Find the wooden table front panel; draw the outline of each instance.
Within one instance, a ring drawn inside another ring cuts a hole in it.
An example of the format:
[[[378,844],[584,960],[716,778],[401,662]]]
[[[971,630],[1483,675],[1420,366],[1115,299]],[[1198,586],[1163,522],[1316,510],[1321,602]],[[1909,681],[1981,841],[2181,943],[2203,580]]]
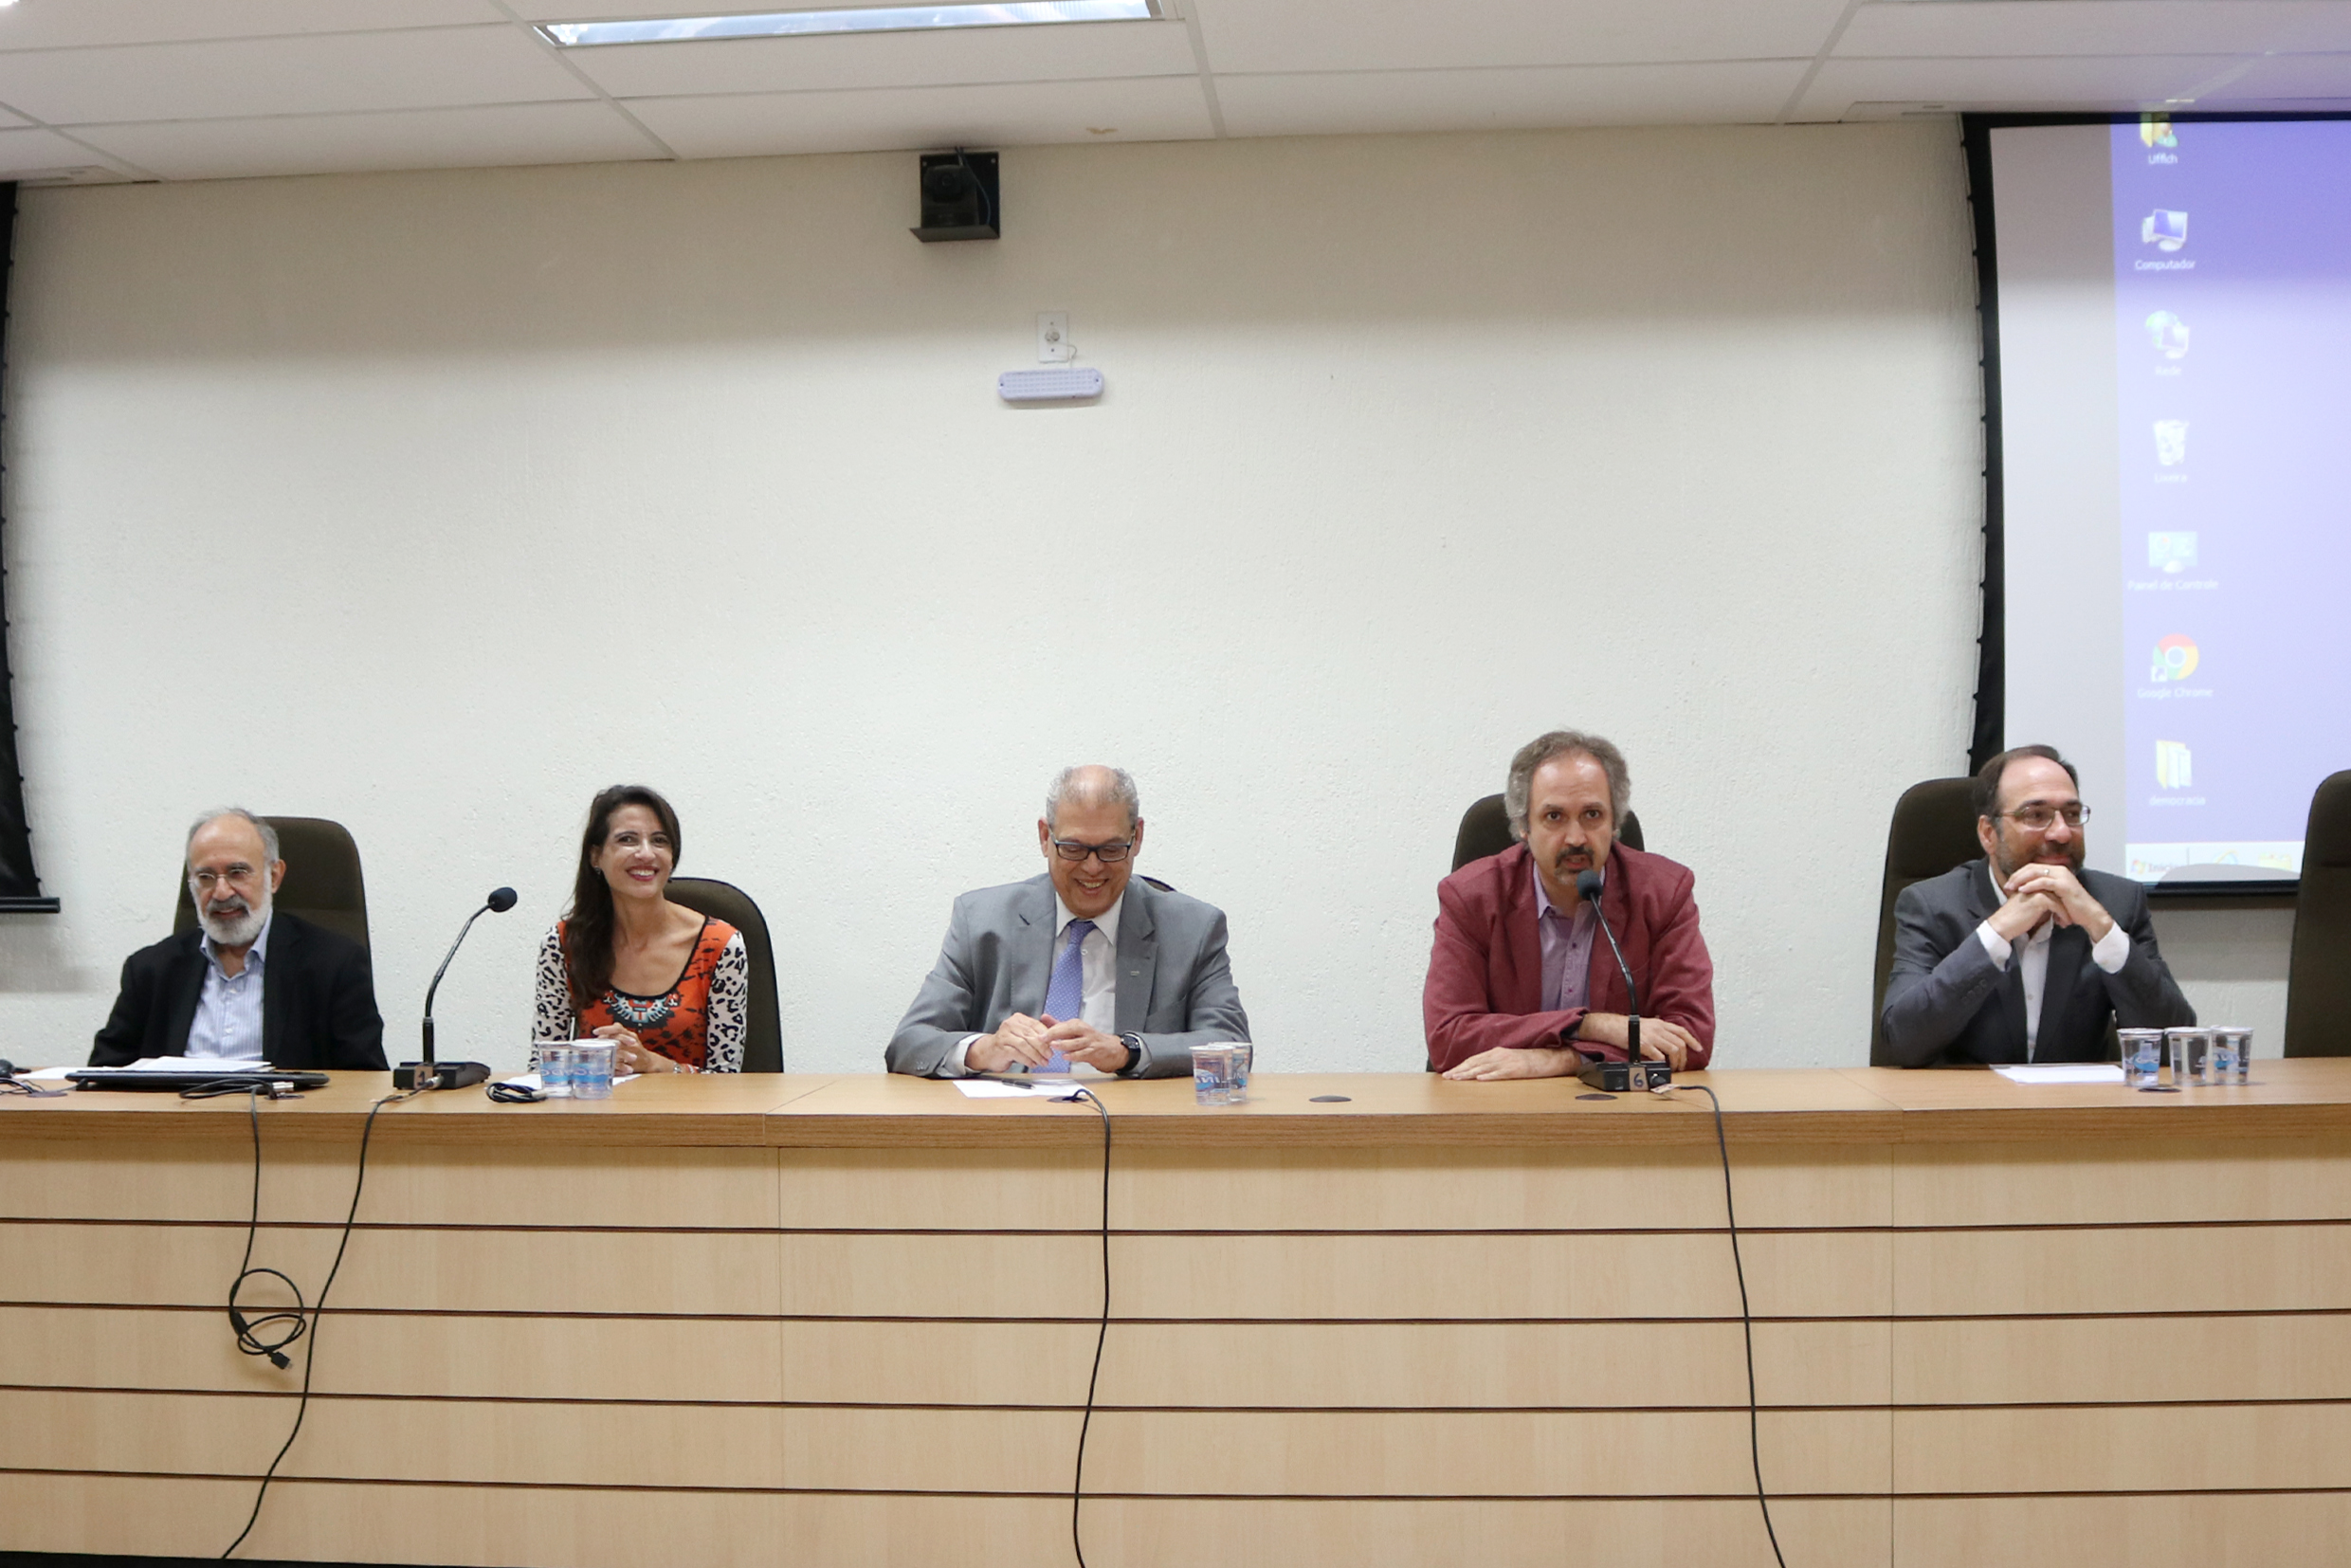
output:
[[[1068,1486],[1101,1297],[1099,1146],[1075,1137],[876,1144],[877,1110],[942,1086],[851,1082],[847,1147],[772,1112],[766,1147],[707,1116],[675,1147],[637,1123],[616,1143],[489,1140],[477,1114],[378,1137],[358,1227],[322,1326],[311,1413],[245,1557],[594,1567],[652,1561],[1034,1564],[1067,1559]],[[1086,1463],[1090,1563],[1768,1563],[1747,1450],[1745,1359],[1712,1138],[1625,1142],[1374,1142],[1180,1145],[1180,1106],[1114,1156],[1111,1317]],[[2350,1277],[2351,1162],[2331,1136],[2202,1137],[2116,1120],[2095,1140],[1951,1138],[1977,1105],[1922,1110],[1929,1138],[1733,1140],[1772,1512],[1790,1563],[2317,1564],[2351,1560]],[[191,1136],[8,1139],[0,1121],[0,1335],[32,1348],[0,1389],[0,1546],[205,1556],[232,1538],[292,1414],[300,1377],[235,1353],[220,1304],[244,1244],[251,1151],[214,1122],[179,1122]],[[352,1140],[266,1117],[263,1233],[255,1256],[316,1291],[350,1198]],[[1884,1132],[1902,1113],[1854,1106],[1850,1074],[1837,1108]],[[1760,1103],[1809,1115],[1788,1085],[1762,1085]],[[1417,1118],[1419,1085],[1380,1089]]]

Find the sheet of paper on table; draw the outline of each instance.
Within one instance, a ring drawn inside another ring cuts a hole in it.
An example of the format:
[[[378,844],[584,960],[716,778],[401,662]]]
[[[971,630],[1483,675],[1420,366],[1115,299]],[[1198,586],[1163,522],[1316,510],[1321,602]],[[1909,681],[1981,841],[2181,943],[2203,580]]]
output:
[[[2120,1085],[2124,1082],[2123,1070],[2119,1064],[2084,1063],[2001,1066],[1994,1068],[1998,1074],[2019,1084],[2037,1085],[2078,1085],[2090,1084]]]
[[[501,1082],[511,1084],[537,1091],[545,1089],[541,1074],[534,1071],[504,1078]],[[615,1074],[612,1082],[615,1086],[634,1080],[642,1075],[632,1073]]]
[[[970,1098],[1014,1098],[1054,1100],[1071,1100],[1077,1097],[1081,1085],[1071,1080],[1053,1079],[1023,1084],[992,1079],[962,1078],[951,1080],[961,1093]]]

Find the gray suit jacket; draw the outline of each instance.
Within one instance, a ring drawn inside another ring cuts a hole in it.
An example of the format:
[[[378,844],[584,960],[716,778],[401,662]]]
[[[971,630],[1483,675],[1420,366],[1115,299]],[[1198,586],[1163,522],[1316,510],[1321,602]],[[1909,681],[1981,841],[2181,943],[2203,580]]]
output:
[[[887,1046],[886,1064],[890,1071],[938,1077],[958,1043],[969,1034],[990,1032],[1011,1013],[1042,1014],[1054,954],[1056,903],[1049,877],[1042,873],[1025,882],[969,892],[956,899],[942,952]],[[1126,1076],[1189,1076],[1191,1045],[1248,1040],[1248,1025],[1229,967],[1226,920],[1221,911],[1196,899],[1153,886],[1137,875],[1127,884],[1118,926],[1115,1032],[1139,1034],[1146,1048],[1126,1069]]]
[[[2017,958],[1999,970],[1975,933],[1997,904],[1983,858],[1906,888],[1897,900],[1895,953],[1883,1014],[1886,1039],[1900,1066],[1919,1067],[2024,1062],[2027,1058],[2022,966]],[[2127,879],[2086,869],[2079,874],[2085,887],[2128,935],[2130,949],[2123,968],[2111,975],[2095,965],[2088,936],[2078,927],[2061,927],[2050,938],[2033,1061],[2053,1062],[2111,1060],[2107,1027],[2156,1028],[2192,1025],[2196,1017],[2159,953],[2144,887]]]

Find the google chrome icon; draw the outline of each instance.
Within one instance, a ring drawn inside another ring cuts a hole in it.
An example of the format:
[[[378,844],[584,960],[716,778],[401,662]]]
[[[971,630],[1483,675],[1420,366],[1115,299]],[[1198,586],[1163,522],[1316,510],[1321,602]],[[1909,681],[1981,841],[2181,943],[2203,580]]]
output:
[[[2196,644],[2187,636],[2176,634],[2162,637],[2156,645],[2153,654],[2151,679],[2159,683],[2185,681],[2196,669],[2199,662],[2199,651]]]

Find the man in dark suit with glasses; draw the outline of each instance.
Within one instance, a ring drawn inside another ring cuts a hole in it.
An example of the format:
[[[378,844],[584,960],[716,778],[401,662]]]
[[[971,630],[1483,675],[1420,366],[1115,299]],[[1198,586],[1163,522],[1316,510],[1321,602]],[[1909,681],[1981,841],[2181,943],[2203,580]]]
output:
[[[1899,1063],[1914,1067],[2106,1059],[2109,1027],[2158,1028],[2191,1025],[2196,1016],[2160,956],[2144,887],[2128,879],[2084,868],[2087,809],[2079,798],[2075,770],[2050,746],[2028,745],[2001,753],[1977,774],[1974,792],[1982,858],[1904,890],[1897,903],[1896,949],[1883,1015],[1886,1037]]]
[[[1136,785],[1124,770],[1088,766],[1066,769],[1054,780],[1037,830],[1046,872],[1023,882],[974,891],[957,898],[940,956],[887,1046],[886,1064],[895,1072],[944,1078],[981,1072],[1066,1072],[1076,1066],[1130,1078],[1190,1075],[1190,1046],[1248,1041],[1248,1021],[1230,970],[1225,916],[1213,906],[1132,874],[1144,832]]]

